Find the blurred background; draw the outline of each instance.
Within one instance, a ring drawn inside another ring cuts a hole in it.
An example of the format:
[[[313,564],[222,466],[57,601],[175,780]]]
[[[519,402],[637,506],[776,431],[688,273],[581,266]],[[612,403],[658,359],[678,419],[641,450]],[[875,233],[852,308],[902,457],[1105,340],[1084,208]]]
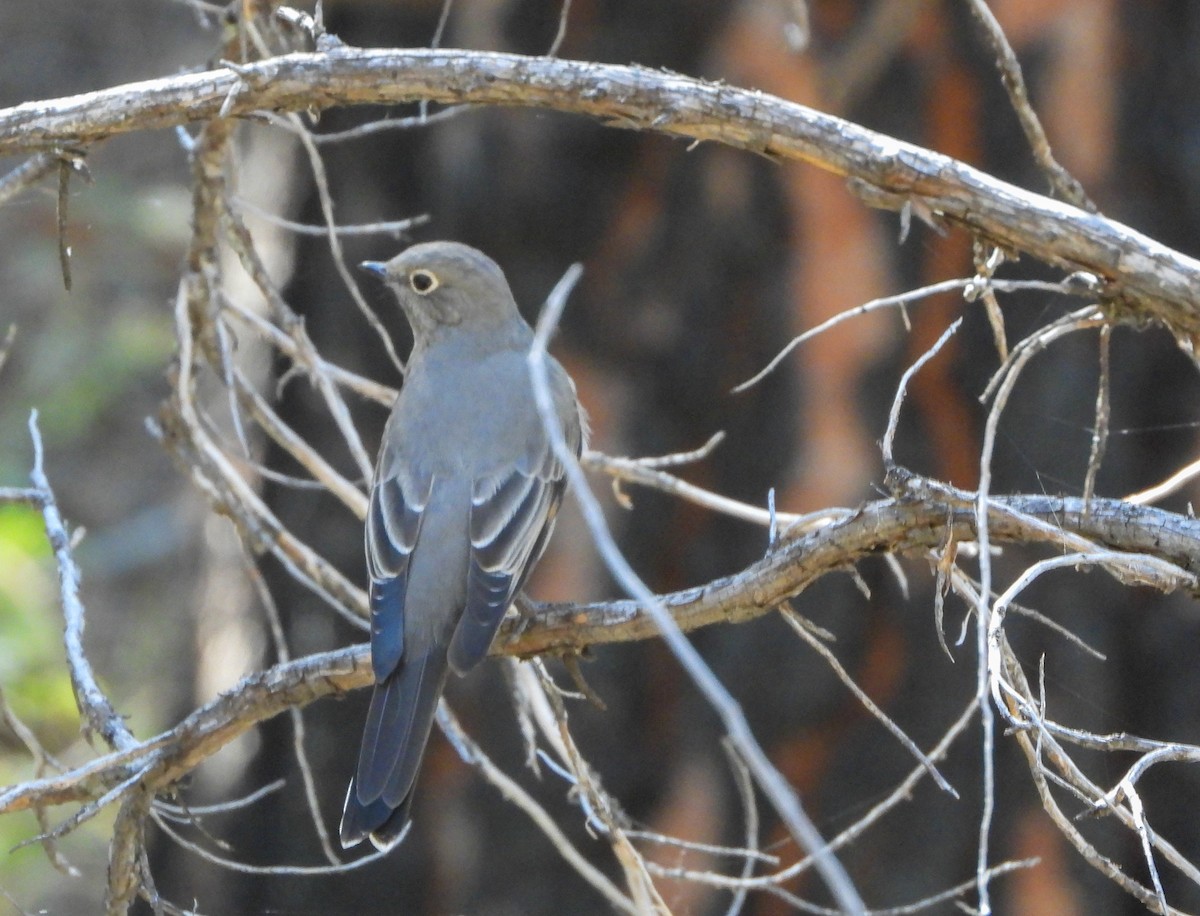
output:
[[[322,148],[340,223],[430,215],[412,239],[454,238],[483,248],[503,266],[529,318],[570,262],[586,267],[555,346],[591,415],[596,449],[640,456],[695,448],[720,429],[727,441],[683,476],[726,495],[795,512],[858,504],[881,494],[878,442],[898,377],[965,307],[954,295],[913,307],[911,334],[892,312],[855,320],[804,346],[751,392],[729,394],[795,334],[868,299],[972,272],[970,238],[915,229],[901,245],[896,216],[866,210],[838,180],[808,167],[613,129],[564,115],[495,109]],[[91,662],[136,735],[146,738],[273,659],[262,608],[234,538],[144,429],[164,397],[173,341],[170,309],[190,229],[189,162],[176,134],[166,131],[114,138],[88,153],[93,183],[73,182],[69,225],[74,287],[66,293],[59,273],[53,181],[0,209],[0,334],[18,328],[0,379],[0,485],[24,485],[30,465],[29,410],[39,410],[48,472],[67,520],[88,532],[80,544]],[[772,92],[957,157],[1009,181],[1045,192],[965,3],[928,0],[573,0],[560,56],[654,66]],[[1020,56],[1055,152],[1105,213],[1193,256],[1200,253],[1200,10],[1188,0],[997,0],[992,6]],[[529,822],[433,737],[421,782],[412,836],[384,862],[340,877],[264,877],[227,872],[154,835],[150,865],[164,897],[207,913],[587,914],[608,911]],[[1108,655],[1105,663],[1027,623],[1013,632],[1027,664],[1044,654],[1050,711],[1083,728],[1200,742],[1195,604],[1112,586],[1102,575],[1049,577],[1025,599]],[[576,737],[608,787],[640,825],[702,842],[738,843],[743,818],[713,716],[659,643],[600,648],[583,670],[609,708],[571,707]],[[827,837],[863,815],[914,763],[777,617],[694,636]],[[205,67],[224,41],[218,21],[183,0],[123,0],[73,5],[7,0],[0,6],[0,107]],[[797,610],[837,634],[836,653],[867,692],[925,748],[946,730],[974,690],[973,641],[947,659],[936,639],[931,578],[922,560],[910,563],[907,597],[881,564],[863,564],[869,600],[847,576],[829,576],[794,601]],[[36,513],[0,506],[0,684],[14,709],[66,761],[86,760],[62,656],[55,575]],[[980,803],[975,731],[942,767],[962,801],[926,785],[842,856],[870,906],[903,905],[972,877]],[[1157,482],[1195,456],[1200,409],[1195,368],[1161,331],[1118,329],[1113,338],[1113,430],[1097,492],[1117,497]],[[1028,370],[1006,414],[995,463],[994,491],[1080,494],[1092,433],[1099,349],[1096,335],[1070,337]],[[206,822],[234,858],[257,864],[317,864],[322,860],[303,803],[287,719],[280,717],[202,766],[185,789],[193,805],[233,798],[282,777],[286,788],[253,806]],[[997,912],[1014,914],[1137,913],[1141,908],[1077,857],[1043,815],[1016,747],[1002,741],[993,859],[1040,856],[1040,867],[996,881]],[[969,488],[976,484],[983,410],[977,399],[997,360],[984,314],[970,308],[963,333],[913,383],[896,455],[910,468]],[[634,566],[660,592],[697,584],[740,569],[766,551],[765,532],[654,493],[635,491],[633,510],[610,513]],[[396,386],[400,378],[334,273],[327,241],[260,224],[258,238],[319,349],[332,361]],[[8,852],[38,830],[32,814],[0,819],[0,887],[27,911],[95,913],[102,897],[110,811],[62,844],[82,878],[56,874],[37,845]],[[539,798],[600,868],[618,873],[608,846],[587,836],[561,782],[528,774],[499,664],[452,686],[450,699],[472,736]],[[458,0],[450,11],[441,45],[543,54],[559,29],[559,2]],[[238,185],[258,205],[304,223],[321,222],[309,166],[288,138],[254,127],[241,137]],[[307,740],[326,823],[336,825],[366,706],[365,694],[306,710]],[[442,3],[329,0],[327,27],[353,46],[428,46]],[[326,495],[267,483],[263,492],[284,523],[361,583],[361,528]],[[542,600],[593,600],[616,594],[575,515],[567,516],[530,592]],[[274,565],[262,564],[294,656],[362,640]],[[1152,822],[1189,858],[1200,859],[1200,777],[1182,768],[1153,771],[1142,785]],[[356,472],[314,394],[296,381],[282,389],[279,412],[351,478]],[[1076,305],[1041,294],[1004,299],[1010,342]],[[662,895],[677,913],[724,913],[729,893],[663,881]],[[1134,836],[1088,824],[1098,846],[1145,881]],[[17,738],[0,728],[0,786],[29,778],[33,767]],[[346,262],[391,256],[405,241],[351,237]],[[363,286],[403,353],[409,332],[380,289]],[[380,109],[326,111],[317,132],[337,131],[381,116]],[[386,412],[355,402],[355,420],[373,450]],[[1168,898],[1180,908],[1200,907],[1200,891],[1166,872]],[[754,915],[792,912],[786,902],[759,894],[745,908]],[[762,837],[788,855],[786,836],[767,814]],[[661,862],[707,868],[704,856],[665,851]],[[807,877],[788,889],[820,902],[824,889]],[[965,609],[950,601],[946,629],[955,638]],[[1123,764],[1098,762],[1097,780],[1115,782]],[[1026,262],[1005,276],[1053,276]],[[250,351],[264,377],[282,368]],[[1009,551],[1000,569],[1019,570],[1020,551]],[[1182,511],[1193,496],[1182,492],[1164,505]],[[265,463],[294,471],[264,444]]]

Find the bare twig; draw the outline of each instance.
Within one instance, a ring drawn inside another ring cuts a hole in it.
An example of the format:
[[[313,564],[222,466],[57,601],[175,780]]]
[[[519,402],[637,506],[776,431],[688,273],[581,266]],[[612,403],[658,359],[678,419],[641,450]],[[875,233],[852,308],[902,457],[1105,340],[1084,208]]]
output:
[[[982,293],[977,289],[979,277],[943,281],[895,295],[879,298],[841,312],[794,338],[758,373],[733,388],[731,393],[740,393],[754,386],[774,370],[796,347],[845,321],[882,309],[897,308],[908,328],[907,306],[921,300],[959,290],[969,299]],[[1034,290],[1072,295],[1084,295],[1082,290],[1067,282],[1058,283],[1026,280],[990,280],[986,287],[993,297],[995,292],[1013,292]]]
[[[562,4],[560,12],[556,34],[548,51],[547,56],[552,58],[557,56],[565,37],[570,14],[571,0],[561,0]]]
[[[918,764],[889,794],[830,842],[830,848],[836,850],[849,846],[888,813],[906,801],[911,801],[913,788],[930,773],[923,764]],[[813,860],[810,855],[801,860],[770,874],[746,878],[735,878],[680,869],[662,869],[662,875],[687,879],[719,887],[734,888],[742,887],[765,890],[781,885],[812,868]],[[943,759],[952,743],[964,732],[978,710],[978,703],[973,697],[962,713],[947,730],[937,744],[927,755],[930,760],[937,761]]]
[[[981,240],[976,239],[973,245],[973,255],[977,274],[963,291],[964,299],[969,302],[981,300],[992,331],[997,351],[1002,361],[1007,360],[1009,354],[1003,312],[996,296],[994,272],[1007,260],[1004,249],[984,244]]]
[[[391,847],[375,851],[350,861],[318,866],[292,866],[288,865],[268,866],[256,866],[218,855],[187,839],[170,825],[166,819],[152,811],[151,815],[158,827],[175,842],[204,860],[228,870],[246,874],[263,875],[308,876],[322,876],[346,873],[376,862],[391,851]]]
[[[744,811],[746,836],[745,845],[748,851],[757,853],[758,843],[759,819],[753,784],[752,776],[737,752],[726,739],[722,745],[734,775],[739,798]],[[748,888],[741,887],[736,889],[725,916],[738,916],[748,895]],[[756,856],[746,855],[744,860],[740,877],[745,880],[753,874]]]
[[[147,791],[139,789],[130,793],[122,803],[113,828],[113,839],[110,845],[108,872],[108,883],[105,906],[108,916],[124,916],[142,886],[141,857],[144,840],[144,824],[150,809],[151,796]]]
[[[960,317],[950,324],[935,343],[905,371],[898,385],[889,414],[888,424],[881,443],[881,453],[886,467],[894,464],[893,448],[903,403],[907,393],[908,385],[914,375],[939,353],[942,348],[961,326],[962,321]]]
[[[35,409],[31,413],[28,425],[34,449],[34,464],[30,475],[32,484],[41,494],[41,510],[47,536],[57,563],[60,601],[64,617],[64,640],[73,689],[78,707],[84,718],[86,730],[100,735],[111,748],[124,751],[138,743],[97,683],[83,646],[85,608],[79,596],[80,572],[72,556],[71,542],[43,467],[43,448]]]
[[[979,24],[992,51],[1005,89],[1037,163],[1048,179],[1052,189],[1066,201],[1091,213],[1096,213],[1097,209],[1079,183],[1054,157],[1044,130],[1030,103],[1026,86],[1019,62],[1000,25],[984,0],[966,0],[968,7]]]
[[[10,706],[2,688],[0,688],[0,718],[28,750],[34,762],[34,773],[41,779],[51,767],[61,772],[63,768],[62,764],[46,751],[33,731],[21,720]],[[54,838],[50,836],[52,830],[46,808],[39,806],[35,811],[42,836],[42,844],[47,857],[56,870],[70,877],[78,877],[81,873],[62,854]]]
[[[68,218],[68,208],[71,164],[64,158],[60,158],[58,162],[57,217],[57,234],[60,269],[64,287],[67,291],[71,291],[72,283],[70,264],[71,250],[67,240]]]
[[[1093,434],[1083,490],[1083,498],[1087,503],[1095,494],[1096,479],[1105,453],[1108,440],[1111,408],[1110,399],[1111,371],[1111,345],[1112,325],[1105,325],[1100,328],[1099,343],[1099,374]]]
[[[335,852],[322,818],[314,779],[305,746],[305,729],[302,711],[299,707],[293,707],[288,710],[292,725],[293,751],[301,777],[305,799],[314,828],[326,860],[335,867],[343,864]],[[290,661],[291,657],[278,608],[265,580],[251,557],[243,553],[247,573],[253,584],[266,614],[272,639],[278,660],[282,663]]]
[[[632,459],[608,456],[589,450],[580,459],[582,466],[609,474],[617,481],[624,481],[650,487],[686,500],[714,511],[755,524],[769,526],[773,518],[770,510],[739,501],[702,488],[655,468],[644,459]],[[804,515],[776,511],[774,518],[777,524],[785,529],[785,533],[808,530],[835,518],[849,510],[828,509]]]
[[[325,361],[317,352],[308,338],[298,317],[293,314],[282,316],[289,330],[285,332],[276,325],[235,302],[226,301],[223,315],[234,315],[291,360],[315,385],[322,376],[331,384],[345,388],[368,400],[387,406],[391,405],[396,396],[396,389],[373,381]]]
[[[642,582],[617,548],[600,508],[588,486],[583,472],[566,442],[554,412],[546,377],[545,346],[580,271],[577,267],[565,275],[549,298],[539,322],[529,360],[539,412],[558,458],[566,470],[574,497],[582,510],[594,540],[611,573],[651,617],[669,647],[720,717],[724,728],[777,813],[801,847],[814,856],[816,867],[838,904],[847,914],[861,914],[865,908],[851,881],[805,813],[794,790],[770,762],[750,730],[741,709],[688,640],[662,602]]]
[[[633,903],[607,877],[584,858],[558,827],[550,815],[518,784],[497,767],[466,734],[443,699],[438,705],[437,716],[439,726],[464,762],[476,768],[506,799],[514,804],[533,820],[558,852],[583,878],[621,912],[636,913]]]
[[[330,251],[334,265],[346,289],[360,312],[381,342],[388,357],[402,376],[405,370],[405,364],[398,355],[391,339],[379,318],[367,303],[345,264],[341,240],[334,215],[334,202],[329,188],[327,174],[320,151],[312,138],[312,134],[305,128],[296,115],[290,115],[310,164],[322,214],[325,220]],[[370,477],[370,462],[356,451],[356,457],[360,462],[367,461],[363,477]],[[352,438],[344,428],[343,433],[353,446],[356,440],[356,433]]]
[[[0,178],[0,206],[2,206],[26,189],[34,185],[50,174],[56,171],[59,165],[59,156],[53,152],[41,152],[34,155]]]
[[[284,301],[271,281],[254,245],[252,237],[237,212],[217,201],[230,233],[229,241],[244,267],[266,299],[278,322],[288,327],[294,335],[302,337],[308,345],[301,350],[312,349],[301,323]],[[372,465],[343,400],[328,376],[320,372],[310,371],[310,377],[323,397],[330,413],[343,437],[363,479],[371,478]],[[371,320],[376,331],[386,342],[386,346],[398,365],[399,361],[384,330],[368,307],[350,278],[341,257],[340,241],[332,234],[330,243],[342,279],[352,291],[364,314]],[[333,226],[331,205],[324,211],[328,222]],[[319,168],[320,158],[314,159],[314,168]],[[323,181],[324,175],[322,170],[319,174]]]
[[[990,913],[988,881],[989,837],[995,803],[995,760],[994,711],[986,699],[996,677],[993,669],[996,631],[1003,613],[987,603],[992,589],[989,519],[989,500],[991,481],[991,463],[1000,416],[1022,370],[1028,361],[1060,337],[1084,328],[1102,325],[1104,321],[1095,308],[1086,308],[1065,316],[1022,341],[994,377],[988,391],[995,387],[994,403],[988,413],[980,456],[980,476],[976,499],[976,534],[979,545],[980,582],[976,607],[977,659],[977,693],[980,703],[983,739],[983,809],[980,820],[977,865],[977,885],[980,912]]]
[[[407,117],[389,117],[370,121],[357,127],[323,133],[312,133],[312,140],[318,145],[356,140],[373,134],[396,130],[409,130],[452,119],[473,109],[476,106],[462,105],[444,108],[436,112]]]
[[[1188,464],[1162,482],[1145,490],[1126,496],[1123,500],[1133,505],[1150,505],[1180,490],[1200,475],[1200,459]]]
[[[844,321],[886,308],[899,308],[903,317],[905,306],[932,296],[963,289],[971,281],[964,279],[954,279],[940,282],[892,296],[879,298],[850,309],[842,311],[818,325],[795,337],[755,375],[731,389],[731,393],[742,393],[755,385],[768,375],[793,351],[801,344],[817,336]]]
[[[226,14],[226,6],[204,0],[171,0],[171,1],[191,8],[201,17],[211,17],[216,18]]]
[[[957,799],[959,794],[940,773],[933,762],[898,725],[879,708],[853,679],[829,648],[809,630],[794,612],[784,608],[781,613],[797,635],[822,657],[842,682],[875,719],[881,723],[924,767],[940,789]]]
[[[314,449],[282,420],[274,410],[254,388],[242,371],[235,370],[234,387],[250,415],[277,444],[286,451],[311,474],[313,478],[337,498],[360,520],[365,519],[367,511],[367,498],[361,490],[342,476]]]
[[[262,798],[279,791],[286,785],[286,780],[278,779],[259,788],[240,798],[209,805],[189,805],[185,807],[173,805],[159,798],[154,800],[154,810],[167,819],[182,823],[194,823],[200,818],[211,814],[224,813],[250,806]]]
[[[420,215],[412,218],[355,225],[340,224],[333,227],[332,231],[341,236],[378,235],[388,235],[397,239],[414,228],[429,223],[429,215]],[[320,226],[297,222],[268,211],[241,197],[234,199],[234,203],[241,209],[260,219],[299,235],[326,236],[331,231],[329,226]]]

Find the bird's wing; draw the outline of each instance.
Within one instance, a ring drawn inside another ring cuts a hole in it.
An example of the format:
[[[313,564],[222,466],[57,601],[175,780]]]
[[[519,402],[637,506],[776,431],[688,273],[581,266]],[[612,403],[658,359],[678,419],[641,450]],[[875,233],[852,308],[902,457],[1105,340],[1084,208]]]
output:
[[[372,661],[376,682],[382,681],[395,670],[404,652],[404,616],[409,564],[420,530],[423,514],[432,493],[433,478],[405,480],[401,475],[394,475],[377,481],[371,492],[366,529],[366,549],[370,586]]]
[[[548,543],[565,485],[565,473],[549,442],[540,434],[531,440],[536,444],[515,467],[477,479],[472,490],[470,527],[471,545],[466,606],[452,639],[449,651],[450,666],[461,675],[475,666],[487,653],[504,614]],[[565,431],[569,446],[578,454],[581,435],[577,408],[566,414]]]

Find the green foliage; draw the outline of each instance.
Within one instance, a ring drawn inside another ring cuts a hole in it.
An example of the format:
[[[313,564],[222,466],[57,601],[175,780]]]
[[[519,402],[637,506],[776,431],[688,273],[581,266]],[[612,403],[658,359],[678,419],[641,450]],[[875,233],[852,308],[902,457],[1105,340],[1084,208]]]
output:
[[[41,513],[31,507],[0,504],[0,588],[0,681],[10,708],[38,737],[52,754],[75,737],[79,719],[63,657],[56,567],[43,528]],[[15,891],[25,869],[40,866],[45,854],[37,844],[14,850],[15,846],[40,832],[31,814],[0,819],[0,849],[5,850],[0,869],[6,887]],[[0,787],[18,783],[35,776],[32,758],[17,736],[0,724]]]
[[[75,732],[78,717],[64,662],[61,638],[62,620],[57,597],[57,574],[38,511],[22,506],[0,505],[0,568],[6,571],[0,579],[0,682],[14,711],[40,735],[59,734],[65,737]],[[0,732],[0,749],[9,749],[11,736]]]

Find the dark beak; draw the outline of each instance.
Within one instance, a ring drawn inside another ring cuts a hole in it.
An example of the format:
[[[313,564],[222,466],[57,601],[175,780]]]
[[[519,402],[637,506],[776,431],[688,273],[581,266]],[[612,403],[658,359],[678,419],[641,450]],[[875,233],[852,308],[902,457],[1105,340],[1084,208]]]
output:
[[[386,278],[387,266],[386,262],[372,261],[364,261],[358,267],[381,278]]]

